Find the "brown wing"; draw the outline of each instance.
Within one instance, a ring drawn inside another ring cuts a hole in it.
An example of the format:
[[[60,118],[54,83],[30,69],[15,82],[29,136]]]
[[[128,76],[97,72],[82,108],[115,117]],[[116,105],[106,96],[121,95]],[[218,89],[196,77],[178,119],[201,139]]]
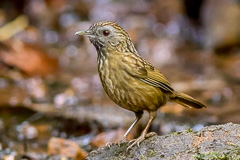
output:
[[[125,62],[124,69],[127,73],[139,80],[155,87],[161,88],[162,89],[166,91],[173,92],[174,90],[163,74],[159,71],[153,66],[149,63],[144,61],[140,56],[136,55],[128,55],[130,56],[125,56],[123,62]],[[128,62],[131,61],[131,63]]]

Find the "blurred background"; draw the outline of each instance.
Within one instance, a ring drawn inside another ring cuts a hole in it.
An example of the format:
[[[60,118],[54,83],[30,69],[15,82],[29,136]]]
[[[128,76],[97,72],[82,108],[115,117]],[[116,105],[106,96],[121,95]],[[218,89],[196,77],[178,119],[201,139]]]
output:
[[[73,35],[76,31],[85,30],[95,22],[105,20],[116,21],[128,32],[140,55],[157,67],[167,78],[176,90],[187,93],[208,106],[207,109],[200,110],[188,109],[176,104],[170,103],[160,109],[151,129],[161,135],[192,128],[195,132],[207,125],[231,122],[240,123],[240,0],[122,0],[0,0],[0,159],[10,160],[15,159],[63,159],[67,157],[71,159],[84,159],[90,151],[103,146],[109,141],[114,142],[121,140],[122,136],[134,119],[134,114],[115,105],[107,96],[103,90],[97,71],[96,50],[86,37],[80,37]],[[146,124],[149,115],[145,114],[140,122],[131,133],[129,139],[138,136]]]

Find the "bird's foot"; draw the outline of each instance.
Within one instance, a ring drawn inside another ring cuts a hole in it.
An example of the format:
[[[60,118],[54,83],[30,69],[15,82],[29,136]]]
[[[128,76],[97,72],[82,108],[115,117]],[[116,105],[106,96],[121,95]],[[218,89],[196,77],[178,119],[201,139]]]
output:
[[[139,147],[140,147],[140,143],[147,138],[157,135],[155,132],[151,132],[145,135],[142,135],[136,139],[130,140],[128,144],[132,144],[127,148],[127,152],[136,145]]]
[[[131,144],[127,149],[126,151],[128,152],[129,150],[131,150],[131,148],[133,148],[136,145],[139,147],[141,142],[145,139],[145,136],[144,135],[141,135],[140,137],[137,138],[137,139],[133,139],[133,140],[129,141],[129,144]],[[132,143],[132,144],[131,143]]]
[[[110,148],[115,144],[112,142],[107,142],[106,145],[109,149]]]
[[[158,135],[154,132],[149,132],[151,133],[147,133],[145,137],[148,138],[153,136],[157,136]]]
[[[127,138],[123,137],[123,139],[118,142],[117,143],[118,146],[120,147],[122,143],[128,142]]]
[[[116,144],[120,147],[122,143],[128,142],[127,138],[123,137],[123,139],[116,143],[112,142],[109,142],[105,145],[109,148],[110,148],[115,144]]]

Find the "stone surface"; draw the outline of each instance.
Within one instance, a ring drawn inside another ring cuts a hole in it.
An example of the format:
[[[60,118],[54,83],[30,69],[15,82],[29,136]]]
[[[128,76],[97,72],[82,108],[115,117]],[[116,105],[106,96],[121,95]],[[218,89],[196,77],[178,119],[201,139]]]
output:
[[[171,160],[189,159],[187,160],[201,159],[205,160],[210,159],[233,159],[235,160],[240,159],[240,139],[238,135],[240,134],[240,125],[238,124],[229,123],[222,125],[214,125],[206,127],[199,131],[195,132],[191,129],[181,132],[175,132],[167,135],[161,136],[155,136],[147,139],[141,143],[139,148],[136,146],[132,148],[133,149],[126,153],[127,143],[124,143],[119,146],[114,144],[111,148],[105,147],[91,152],[87,158],[87,160],[95,160],[99,159],[110,160],[126,159],[131,160],[157,160],[162,159]]]

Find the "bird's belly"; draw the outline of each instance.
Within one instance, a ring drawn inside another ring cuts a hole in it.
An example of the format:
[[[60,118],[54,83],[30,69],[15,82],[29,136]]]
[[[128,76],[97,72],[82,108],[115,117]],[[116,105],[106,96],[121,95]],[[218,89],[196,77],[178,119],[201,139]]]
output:
[[[146,110],[156,110],[160,107],[164,105],[167,101],[166,96],[161,90],[161,89],[154,87],[136,79],[124,71],[122,70],[109,70],[104,72],[109,74],[100,74],[100,78],[102,82],[104,88],[107,94],[115,103],[124,108],[132,111],[135,112]]]

